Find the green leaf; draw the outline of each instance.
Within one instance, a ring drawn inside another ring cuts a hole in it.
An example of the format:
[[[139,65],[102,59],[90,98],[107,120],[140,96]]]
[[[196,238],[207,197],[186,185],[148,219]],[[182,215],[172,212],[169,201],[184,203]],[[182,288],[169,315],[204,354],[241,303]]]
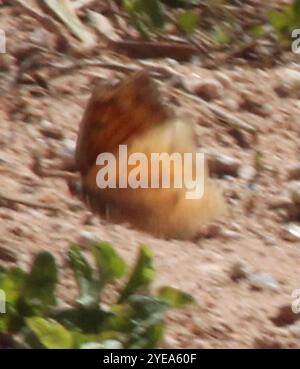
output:
[[[221,47],[227,46],[232,42],[233,34],[232,30],[230,25],[224,23],[224,24],[217,25],[215,26],[212,34],[212,38],[217,45]]]
[[[106,242],[100,242],[95,244],[92,249],[94,257],[96,261],[97,266],[99,275],[100,288],[103,288],[106,284],[111,282],[116,279],[123,277],[125,275],[127,268],[125,261],[118,255],[110,244]]]
[[[130,338],[127,344],[129,348],[154,348],[162,338],[164,330],[164,324],[163,320],[165,312],[168,310],[169,306],[166,302],[154,297],[146,296],[140,296],[136,295],[130,297],[128,301],[131,308],[131,314],[132,330],[130,333]]]
[[[162,319],[161,320],[155,321],[148,325],[148,327],[144,330],[143,334],[138,337],[135,341],[130,342],[130,348],[133,349],[137,348],[138,349],[152,349],[157,347],[159,343],[162,339],[164,335],[165,329],[165,324]]]
[[[41,252],[36,256],[31,270],[25,281],[24,288],[22,292],[22,302],[30,308],[32,314],[41,314],[45,312],[51,307],[56,305],[55,289],[57,281],[57,267],[53,256],[48,252]]]
[[[70,332],[60,324],[52,320],[48,320],[43,318],[37,317],[27,318],[26,321],[28,327],[34,334],[39,341],[45,348],[52,349],[69,349],[74,348],[74,342],[72,333]]]
[[[267,31],[264,25],[258,24],[260,25],[256,25],[250,28],[249,31],[250,36],[252,36],[254,38],[259,38],[265,35]]]
[[[126,300],[133,294],[142,289],[147,290],[149,287],[154,277],[154,271],[152,263],[152,259],[153,257],[152,252],[150,248],[145,245],[140,248],[139,256],[130,278],[122,292],[119,299],[119,303],[120,303]]]
[[[292,5],[293,12],[295,25],[295,28],[300,26],[300,0],[294,0],[293,4]]]
[[[279,11],[271,11],[268,16],[270,24],[271,24],[274,29],[280,33],[286,32],[289,28],[291,21],[291,20],[289,12]]]
[[[141,246],[138,257],[130,277],[121,294],[118,303],[110,306],[98,304],[99,289],[106,284],[124,276],[127,268],[123,259],[115,252],[110,244],[102,242],[93,246],[92,250],[97,266],[98,274],[91,266],[82,254],[78,246],[72,246],[69,251],[69,256],[80,290],[80,302],[78,306],[59,309],[55,304],[55,288],[57,281],[57,270],[55,261],[51,254],[44,252],[37,255],[29,275],[16,268],[7,271],[0,267],[0,287],[5,293],[7,314],[0,314],[0,338],[9,338],[23,347],[42,348],[123,348],[152,348],[157,346],[163,336],[165,326],[164,321],[165,313],[172,307],[181,307],[193,300],[190,296],[176,289],[165,287],[159,291],[159,296],[155,297],[149,295],[150,285],[154,276],[152,251],[146,246]]]
[[[18,268],[13,268],[8,271],[0,271],[0,290],[4,290],[5,296],[6,304],[10,304],[15,306],[21,291],[22,291],[24,285],[26,273],[21,270]]]
[[[135,314],[135,319],[144,319],[158,314],[161,318],[162,313],[169,309],[169,303],[159,298],[150,296],[140,295],[133,295],[128,299],[128,303],[133,310],[134,308]]]
[[[77,308],[70,308],[53,312],[50,316],[66,327],[71,330],[76,330],[82,332],[82,333],[93,334],[99,333],[100,329],[102,325],[105,320],[112,316],[112,313],[101,310],[99,307],[87,308],[81,306]]]
[[[175,288],[169,287],[163,287],[159,289],[159,295],[158,293],[159,298],[167,302],[171,307],[176,308],[180,308],[186,306],[186,305],[194,302],[194,300],[192,296]]]
[[[187,11],[177,15],[176,18],[177,24],[181,31],[185,32],[187,34],[193,33],[195,31],[199,24],[200,19],[199,15],[192,11]]]
[[[21,317],[19,317],[18,307],[18,303],[19,297],[23,289],[25,281],[26,273],[21,270],[17,268],[13,268],[7,271],[2,270],[0,273],[0,332],[6,332],[15,329],[19,325]],[[5,310],[5,314],[1,313],[2,308],[6,309]],[[4,299],[4,301],[1,300]]]
[[[164,13],[162,5],[159,0],[140,0],[144,13],[148,15],[152,22],[154,26],[159,28],[163,27],[165,19]]]
[[[99,302],[99,295],[98,291],[97,282],[93,275],[93,271],[91,267],[80,251],[80,247],[74,244],[69,250],[68,255],[70,260],[71,266],[75,275],[78,286],[79,286],[80,294],[79,298],[77,300],[78,304],[86,307],[90,307],[97,306]]]
[[[133,21],[135,25],[139,25],[141,28],[142,20],[146,23],[150,23],[154,27],[160,28],[163,27],[165,20],[164,10],[162,5],[159,0],[123,0],[123,6]],[[136,20],[139,19],[139,21]]]
[[[132,310],[130,308],[127,304],[119,304],[121,305],[116,304],[111,306],[111,316],[104,322],[103,329],[106,331],[111,331],[127,333],[131,330],[132,326],[131,315]]]

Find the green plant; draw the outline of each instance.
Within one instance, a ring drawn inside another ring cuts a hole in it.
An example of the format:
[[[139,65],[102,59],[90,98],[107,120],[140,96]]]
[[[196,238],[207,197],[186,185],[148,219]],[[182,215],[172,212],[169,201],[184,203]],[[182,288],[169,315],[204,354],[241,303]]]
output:
[[[182,31],[187,34],[193,33],[197,28],[199,24],[200,20],[200,18],[198,14],[190,10],[189,11],[179,12],[181,13],[177,14],[176,19],[177,27]]]
[[[164,7],[160,0],[122,0],[122,5],[125,10],[129,16],[131,22],[135,27],[142,35],[147,36],[149,32],[153,29],[160,29],[164,26],[165,22],[165,18]]]
[[[73,348],[92,347],[115,348],[152,348],[157,346],[163,336],[165,323],[163,318],[168,309],[182,307],[193,301],[192,296],[171,287],[162,287],[156,296],[150,295],[150,286],[154,276],[151,250],[146,246],[141,247],[137,261],[127,281],[122,288],[115,300],[108,305],[103,303],[103,291],[117,291],[110,285],[128,274],[128,268],[124,260],[118,255],[110,244],[105,242],[98,242],[91,247],[96,267],[91,266],[77,245],[70,246],[68,257],[78,286],[79,292],[77,299],[70,307],[59,307],[56,291],[58,271],[54,257],[49,252],[41,252],[35,258],[31,270],[27,273],[17,268],[8,269],[0,268],[0,290],[4,290],[6,297],[6,314],[0,314],[0,346],[42,348]]]
[[[168,10],[167,7],[176,8],[184,8],[191,7],[197,4],[197,1],[193,0],[118,0],[127,13],[133,26],[144,36],[147,37],[151,31],[162,30],[166,22]],[[178,28],[185,33],[191,33],[195,31],[199,22],[199,15],[190,10],[179,13],[175,18]]]
[[[300,27],[300,0],[294,0],[292,3],[285,6],[279,10],[274,10],[270,12],[268,17],[271,25],[276,31],[279,38],[282,39],[286,39],[286,38],[290,39],[291,35],[291,31],[295,29]]]

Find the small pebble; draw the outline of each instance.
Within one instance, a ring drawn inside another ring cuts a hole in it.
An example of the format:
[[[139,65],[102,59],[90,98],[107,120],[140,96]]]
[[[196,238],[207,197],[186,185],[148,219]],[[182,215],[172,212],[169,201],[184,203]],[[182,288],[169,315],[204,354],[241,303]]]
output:
[[[274,325],[281,327],[291,325],[295,323],[296,321],[300,319],[300,315],[299,314],[295,314],[292,310],[291,304],[287,304],[279,307],[277,312],[275,316],[270,318]]]
[[[223,230],[220,235],[222,235],[220,236],[226,239],[232,239],[236,240],[241,238],[241,234],[237,232],[230,230]]]
[[[65,139],[63,142],[63,146],[60,152],[60,157],[62,161],[63,166],[65,169],[75,167],[76,161],[75,163],[75,158],[76,142],[72,140],[68,139]]]
[[[230,156],[218,154],[209,154],[208,157],[208,162],[211,173],[221,176],[228,175],[233,176],[237,176],[240,168],[241,164],[240,160],[236,158]]]
[[[277,281],[273,276],[273,275],[269,273],[259,272],[261,273],[256,273],[250,274],[247,278],[248,281],[252,288],[257,289],[263,289],[278,290],[279,286]]]
[[[300,339],[300,326],[299,322],[295,324],[293,324],[288,326],[288,330],[292,333],[293,336]]]
[[[46,137],[54,139],[59,140],[63,139],[63,133],[61,129],[53,124],[52,122],[45,120],[44,119],[41,123],[40,128],[41,133]]]
[[[296,224],[293,223],[285,225],[282,231],[282,238],[285,240],[292,242],[299,242],[300,240],[300,226]]]
[[[0,247],[0,260],[8,262],[16,262],[17,260],[17,256],[14,251],[5,247],[1,246]]]
[[[289,179],[294,180],[300,179],[300,163],[298,163],[293,165],[288,168],[288,175]]]
[[[223,95],[224,89],[221,83],[216,80],[212,79],[203,79],[197,76],[193,76],[189,78],[188,78],[183,81],[185,87],[189,92],[193,93],[206,100],[211,100],[220,99]]]
[[[232,86],[232,82],[231,78],[224,73],[219,71],[218,71],[215,76],[218,81],[222,84],[224,88],[231,88]]]
[[[84,248],[88,248],[89,247],[96,241],[97,241],[97,237],[94,233],[84,230],[82,230],[79,235],[78,242],[78,244]]]
[[[256,95],[252,93],[246,93],[243,93],[243,100],[241,106],[241,108],[246,110],[254,114],[264,117],[270,116],[272,112],[272,108],[270,104],[266,104],[262,98],[258,95]]]
[[[230,278],[235,281],[239,281],[238,280],[247,278],[250,273],[251,273],[251,269],[250,267],[245,261],[241,260],[233,264],[230,271]]]
[[[249,165],[243,165],[245,166],[241,166],[238,172],[238,176],[243,179],[249,182],[254,180],[255,177],[257,173],[254,167],[253,167]]]
[[[288,189],[291,199],[295,204],[300,205],[300,181],[293,181],[289,183],[288,188]]]
[[[230,111],[234,112],[238,111],[240,107],[239,103],[234,99],[229,97],[224,99],[223,103],[225,107],[226,108]]]
[[[284,96],[299,97],[300,95],[300,72],[297,71],[292,69],[287,68],[283,68],[277,72],[277,76],[278,80],[277,84],[276,91],[280,96]]]

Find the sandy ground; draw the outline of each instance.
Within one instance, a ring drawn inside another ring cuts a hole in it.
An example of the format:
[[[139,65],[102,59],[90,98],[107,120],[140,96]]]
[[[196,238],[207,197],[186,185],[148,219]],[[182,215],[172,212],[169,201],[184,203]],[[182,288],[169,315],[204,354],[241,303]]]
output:
[[[286,65],[263,70],[247,66],[220,68],[207,71],[196,64],[173,64],[171,66],[188,77],[195,73],[204,78],[223,80],[223,90],[215,102],[256,127],[258,132],[256,143],[248,133],[243,135],[244,146],[226,124],[219,124],[213,114],[205,108],[185,97],[176,97],[180,115],[194,122],[201,148],[239,159],[243,168],[254,167],[256,150],[261,152],[263,167],[253,186],[242,176],[227,176],[217,179],[224,191],[228,205],[228,215],[204,236],[193,242],[169,241],[161,240],[133,230],[126,226],[108,224],[91,214],[80,201],[70,195],[66,184],[62,179],[40,178],[34,174],[31,168],[33,153],[38,153],[44,164],[54,166],[58,162],[57,155],[63,150],[65,139],[75,140],[78,127],[96,73],[107,79],[115,77],[115,72],[94,68],[71,72],[47,81],[49,89],[43,94],[37,94],[30,91],[30,85],[20,84],[12,91],[0,97],[0,192],[8,195],[21,197],[59,207],[57,212],[18,205],[13,207],[0,202],[0,246],[11,250],[18,265],[27,268],[33,255],[42,249],[49,250],[55,254],[61,269],[62,284],[60,288],[60,296],[68,301],[74,283],[69,270],[66,266],[65,253],[71,243],[79,239],[83,231],[91,232],[101,239],[111,241],[130,264],[134,262],[139,244],[148,243],[154,252],[157,275],[155,286],[168,284],[185,290],[195,297],[197,304],[191,308],[170,314],[167,335],[163,347],[189,348],[254,347],[300,347],[300,325],[296,322],[300,315],[292,314],[288,322],[273,320],[281,311],[282,307],[287,306],[289,311],[284,314],[289,316],[292,302],[292,291],[300,288],[300,238],[297,242],[286,241],[282,235],[283,229],[288,224],[283,210],[269,207],[288,192],[288,168],[299,161],[300,104],[297,96],[281,97],[276,91],[276,73],[286,67],[300,72],[298,65]],[[9,44],[9,49],[17,49],[16,41],[25,39],[37,25],[29,23],[26,17],[13,21],[4,16],[10,13],[6,10],[0,16],[0,28],[5,29],[14,45]],[[275,288],[253,288],[247,277],[237,281],[231,278],[235,266],[244,263],[251,271],[269,273],[277,283]],[[242,95],[246,91],[259,99],[259,105],[263,107],[263,112],[247,108],[242,101]],[[44,120],[50,121],[59,132],[58,138],[46,137],[42,129]],[[14,71],[13,67],[8,71],[2,71],[1,75],[7,80]],[[0,252],[0,265],[12,265],[7,260]],[[17,32],[18,22],[22,23],[23,32]],[[167,86],[162,89],[168,94],[169,90]]]

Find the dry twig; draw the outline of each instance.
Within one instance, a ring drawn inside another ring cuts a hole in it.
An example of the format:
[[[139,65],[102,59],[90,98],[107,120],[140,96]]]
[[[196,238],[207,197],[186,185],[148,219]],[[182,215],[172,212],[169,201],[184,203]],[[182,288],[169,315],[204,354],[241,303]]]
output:
[[[251,125],[248,123],[243,121],[227,111],[213,103],[205,101],[205,100],[197,96],[193,95],[190,93],[177,89],[179,88],[174,88],[174,92],[178,94],[183,95],[189,99],[201,104],[207,108],[217,117],[219,121],[225,123],[231,127],[236,129],[240,129],[253,134],[256,133],[256,128]]]
[[[141,66],[133,65],[127,65],[108,60],[109,61],[93,60],[81,60],[74,63],[69,63],[65,65],[57,63],[50,63],[46,66],[58,70],[62,73],[71,71],[77,69],[88,67],[100,67],[106,69],[110,69],[118,72],[127,73],[131,73],[136,72],[142,69],[148,69],[152,77],[157,78],[168,78],[173,76],[173,72],[171,72],[171,68],[164,67],[160,66],[156,66],[153,64],[148,64],[140,63]]]
[[[119,52],[133,58],[160,58],[167,57],[182,61],[190,60],[192,56],[196,55],[200,52],[196,47],[191,45],[187,43],[174,43],[143,41],[126,41],[111,41],[110,45],[114,51]]]

